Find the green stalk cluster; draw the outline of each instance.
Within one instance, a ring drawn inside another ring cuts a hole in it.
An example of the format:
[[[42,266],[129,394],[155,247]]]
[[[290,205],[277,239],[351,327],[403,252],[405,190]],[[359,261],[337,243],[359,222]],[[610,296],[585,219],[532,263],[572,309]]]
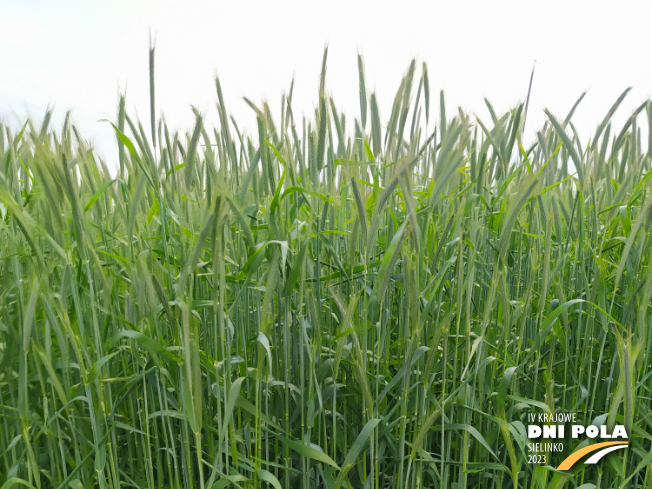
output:
[[[29,119],[19,133],[0,125],[0,488],[328,488],[474,488],[649,487],[652,482],[652,338],[650,300],[652,292],[652,113],[650,101],[643,102],[620,129],[612,127],[611,118],[628,91],[621,95],[588,142],[580,142],[571,118],[577,103],[563,119],[551,115],[530,146],[523,147],[524,103],[500,116],[487,100],[491,121],[446,109],[444,95],[432,101],[427,68],[410,63],[389,112],[382,119],[375,94],[367,94],[362,57],[359,61],[360,115],[347,120],[326,91],[326,51],[314,117],[295,119],[291,90],[281,98],[280,112],[248,100],[257,121],[257,134],[247,136],[227,114],[219,79],[216,84],[219,125],[209,129],[199,113],[189,134],[171,133],[164,120],[154,120],[153,48],[151,55],[151,132],[126,114],[122,96],[114,128],[119,144],[119,167],[112,172],[66,119],[62,131],[50,129],[50,111],[39,128]],[[598,465],[580,465],[565,474],[527,462],[526,416],[530,412],[576,412],[583,423],[623,424],[630,436],[630,449],[613,453]]]

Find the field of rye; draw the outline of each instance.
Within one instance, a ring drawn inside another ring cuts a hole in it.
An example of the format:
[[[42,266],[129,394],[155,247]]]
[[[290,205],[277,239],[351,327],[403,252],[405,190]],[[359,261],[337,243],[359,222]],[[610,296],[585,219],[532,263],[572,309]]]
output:
[[[610,120],[627,93],[623,92],[587,141],[580,141],[571,118],[582,97],[565,114],[547,114],[547,122],[525,147],[526,102],[501,115],[487,102],[487,120],[446,106],[443,92],[432,96],[426,66],[410,63],[391,107],[382,108],[366,90],[363,63],[359,57],[360,113],[346,119],[328,94],[325,51],[314,117],[297,118],[292,110],[292,88],[277,106],[247,101],[257,122],[257,133],[244,135],[225,107],[219,80],[215,80],[219,127],[207,128],[200,113],[190,133],[171,133],[150,97],[152,120],[143,125],[128,116],[122,96],[114,126],[119,143],[119,168],[107,168],[68,119],[62,128],[51,128],[49,111],[40,125],[28,120],[20,132],[0,125],[0,488],[369,488],[652,488],[652,228],[652,107],[648,99],[618,128]],[[569,441],[563,454],[550,454],[547,466],[527,463],[527,413],[575,413],[583,424],[625,425],[631,444],[595,465],[579,464],[565,474],[552,469],[578,445]]]

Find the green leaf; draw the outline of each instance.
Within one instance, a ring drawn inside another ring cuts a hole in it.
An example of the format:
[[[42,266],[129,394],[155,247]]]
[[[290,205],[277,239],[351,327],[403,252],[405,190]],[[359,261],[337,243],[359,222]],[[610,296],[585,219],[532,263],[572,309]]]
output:
[[[284,295],[289,296],[294,288],[301,274],[308,246],[308,242],[304,242],[300,244],[299,251],[296,256],[294,263],[291,268],[290,273],[286,281],[284,289]]]
[[[97,192],[93,195],[86,205],[84,209],[84,213],[88,212],[99,198],[117,179],[113,179],[101,186]]]
[[[240,394],[241,386],[246,377],[239,377],[232,383],[229,389],[226,408],[224,412],[221,437],[225,439],[228,431],[228,427],[230,422],[234,407],[238,398]]]
[[[280,440],[289,447],[298,453],[304,456],[312,459],[318,462],[324,463],[333,467],[339,470],[339,466],[319,447],[313,444],[309,445],[287,439],[286,437],[279,436]]]
[[[459,429],[467,431],[470,434],[495,458],[500,461],[496,455],[486,441],[482,435],[478,432],[476,428],[467,424],[448,424],[443,426],[447,430],[457,430]]]
[[[153,202],[153,203],[147,215],[147,223],[150,224],[154,216],[158,214],[159,210],[159,204],[158,200],[154,197]]]
[[[22,479],[16,477],[12,477],[5,482],[0,489],[12,489],[16,483],[24,486],[30,489],[37,489],[28,482]]]
[[[276,489],[283,489],[277,478],[273,474],[268,471],[263,469],[258,469],[257,474],[259,479],[272,485]]]
[[[541,331],[545,331],[553,322],[556,318],[572,305],[587,301],[580,299],[575,299],[566,302],[562,304],[552,311],[546,318],[542,323],[541,327]]]
[[[339,489],[348,473],[353,467],[355,462],[365,446],[369,443],[371,435],[376,427],[380,422],[381,420],[377,418],[371,418],[365,425],[351,447],[346,457],[341,470],[335,482],[335,489]]]
[[[113,340],[114,344],[122,338],[132,339],[151,352],[160,354],[176,362],[182,363],[182,361],[179,357],[175,355],[165,347],[149,337],[137,331],[131,330],[123,330],[116,335]]]
[[[376,161],[373,153],[367,141],[364,141],[364,144],[367,155],[369,159],[369,160],[374,162]]]
[[[272,357],[271,350],[268,338],[267,337],[263,331],[259,331],[258,335],[257,340],[267,353],[269,369],[270,368],[272,367]]]
[[[101,368],[112,358],[120,352],[119,350],[108,355],[106,355],[99,359],[93,366],[88,375],[88,380],[87,380],[89,384],[93,382],[101,372]]]

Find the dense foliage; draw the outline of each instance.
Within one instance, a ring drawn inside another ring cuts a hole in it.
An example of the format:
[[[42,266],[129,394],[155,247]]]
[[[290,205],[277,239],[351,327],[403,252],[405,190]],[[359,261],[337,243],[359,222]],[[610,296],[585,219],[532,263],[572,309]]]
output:
[[[145,129],[127,115],[122,97],[115,129],[119,142],[119,168],[109,170],[67,120],[61,132],[51,130],[49,112],[40,128],[28,121],[20,133],[3,126],[0,136],[0,482],[1,488],[221,488],[225,487],[484,488],[537,487],[643,487],[652,484],[652,339],[651,335],[652,247],[650,101],[645,101],[620,129],[609,121],[628,91],[619,98],[588,142],[580,142],[571,119],[578,102],[564,118],[550,115],[531,146],[523,147],[525,103],[500,116],[487,101],[491,121],[446,109],[443,93],[432,102],[426,67],[409,66],[387,118],[382,118],[374,94],[368,97],[360,58],[360,117],[346,120],[326,92],[326,54],[314,119],[294,119],[291,88],[274,120],[270,105],[249,103],[256,116],[258,133],[249,137],[229,118],[216,80],[219,127],[207,129],[199,112],[193,132],[172,135],[162,119]],[[613,453],[598,465],[577,465],[570,474],[551,470],[578,445],[572,442],[546,466],[528,464],[525,427],[528,412],[575,412],[584,423],[624,424],[630,436],[630,449]]]

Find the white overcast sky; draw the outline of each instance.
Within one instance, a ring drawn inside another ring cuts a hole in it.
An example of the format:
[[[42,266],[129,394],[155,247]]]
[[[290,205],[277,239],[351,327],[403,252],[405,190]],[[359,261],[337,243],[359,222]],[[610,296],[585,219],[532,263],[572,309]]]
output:
[[[148,42],[150,28],[156,39],[156,111],[164,114],[172,128],[189,129],[193,123],[191,104],[206,113],[209,121],[216,120],[214,74],[219,73],[228,111],[250,132],[255,126],[254,114],[241,98],[268,100],[275,111],[279,108],[281,97],[295,75],[294,114],[311,114],[317,98],[319,69],[324,45],[329,43],[327,89],[350,118],[359,116],[357,68],[357,51],[364,55],[368,91],[377,90],[382,118],[385,122],[402,75],[413,57],[428,64],[432,95],[445,90],[449,115],[459,106],[489,120],[482,97],[488,97],[500,112],[525,99],[532,65],[537,60],[526,132],[532,133],[544,122],[544,106],[563,118],[582,91],[589,90],[573,120],[583,136],[588,137],[620,93],[628,86],[633,86],[615,121],[621,122],[652,93],[651,2],[503,2],[408,3],[350,2],[252,3],[145,1],[32,1],[0,0],[0,120],[17,125],[28,113],[39,121],[48,105],[55,105],[55,123],[60,124],[70,108],[76,124],[109,163],[116,160],[116,143],[109,124],[100,119],[115,119],[118,90],[126,89],[128,109],[149,127]],[[438,96],[433,96],[431,109],[437,110]]]

